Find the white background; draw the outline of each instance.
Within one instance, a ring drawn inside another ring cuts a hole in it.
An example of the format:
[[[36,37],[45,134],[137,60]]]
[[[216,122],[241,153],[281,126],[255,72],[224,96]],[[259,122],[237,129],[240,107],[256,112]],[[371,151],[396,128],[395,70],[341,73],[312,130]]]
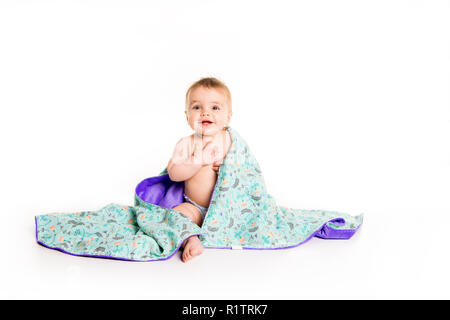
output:
[[[0,104],[1,164],[0,299],[384,299],[449,298],[450,130],[450,42],[450,1],[199,1],[0,1]],[[354,214],[365,213],[364,224],[350,241],[313,239],[297,248],[269,251],[238,251],[211,249],[184,265],[177,254],[167,261],[142,263],[70,256],[38,245],[35,241],[34,215],[99,209],[110,203],[133,205],[134,187],[141,180],[158,174],[166,165],[177,139],[191,133],[184,116],[184,95],[189,85],[203,76],[217,76],[229,86],[233,99],[233,117],[230,124],[247,142],[262,167],[268,190],[280,204],[294,208],[334,210]]]

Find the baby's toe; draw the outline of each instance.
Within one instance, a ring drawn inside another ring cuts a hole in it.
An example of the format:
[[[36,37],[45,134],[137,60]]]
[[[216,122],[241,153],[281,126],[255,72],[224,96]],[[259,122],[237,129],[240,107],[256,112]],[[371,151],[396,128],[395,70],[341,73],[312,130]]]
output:
[[[189,249],[185,249],[183,252],[182,256],[182,260],[183,262],[187,262],[189,260],[190,256],[190,251]]]

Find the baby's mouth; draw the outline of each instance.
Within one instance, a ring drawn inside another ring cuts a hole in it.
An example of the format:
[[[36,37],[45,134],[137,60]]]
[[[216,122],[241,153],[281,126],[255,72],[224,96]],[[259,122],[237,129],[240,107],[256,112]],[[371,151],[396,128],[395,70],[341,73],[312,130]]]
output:
[[[213,123],[213,122],[208,120],[205,120],[201,121],[202,126],[206,127],[212,125]]]

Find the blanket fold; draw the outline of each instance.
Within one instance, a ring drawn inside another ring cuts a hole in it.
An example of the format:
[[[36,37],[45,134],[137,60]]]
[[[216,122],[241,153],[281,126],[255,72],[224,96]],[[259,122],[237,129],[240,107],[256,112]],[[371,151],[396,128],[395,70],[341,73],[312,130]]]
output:
[[[228,127],[232,140],[232,145],[219,170],[217,179],[206,216],[201,228],[173,208],[183,202],[184,182],[175,182],[170,180],[166,167],[159,175],[142,180],[135,189],[134,206],[126,206],[112,203],[96,211],[46,214],[36,216],[36,239],[39,244],[73,255],[98,257],[136,261],[151,261],[164,260],[173,256],[179,249],[184,240],[193,235],[198,235],[205,248],[279,249],[295,247],[314,237],[325,239],[350,239],[363,222],[363,215],[354,216],[334,211],[293,209],[277,204],[275,200],[267,191],[261,168],[243,138],[233,128]]]

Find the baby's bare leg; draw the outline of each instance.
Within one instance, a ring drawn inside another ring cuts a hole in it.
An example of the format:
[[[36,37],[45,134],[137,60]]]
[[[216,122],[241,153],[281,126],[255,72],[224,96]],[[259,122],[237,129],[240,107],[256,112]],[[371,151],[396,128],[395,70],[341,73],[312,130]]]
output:
[[[192,236],[183,242],[181,247],[184,248],[182,256],[182,261],[186,262],[192,258],[202,253],[204,249],[198,237],[199,236]],[[173,208],[175,210],[181,213],[191,219],[195,223],[199,226],[202,226],[203,218],[198,208],[190,203],[185,202]]]
[[[189,218],[195,223],[199,226],[201,226],[203,221],[203,218],[198,208],[196,207],[192,204],[187,202],[184,202],[179,205],[173,208],[175,210],[181,213]]]

